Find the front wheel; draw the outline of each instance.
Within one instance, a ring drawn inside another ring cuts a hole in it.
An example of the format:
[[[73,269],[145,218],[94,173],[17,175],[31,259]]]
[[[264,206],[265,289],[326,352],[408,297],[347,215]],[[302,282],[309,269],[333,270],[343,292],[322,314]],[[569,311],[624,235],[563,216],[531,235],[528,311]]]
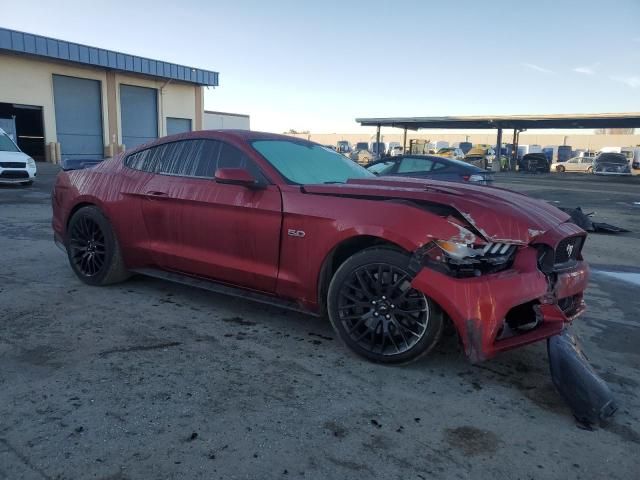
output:
[[[85,206],[75,212],[69,222],[67,233],[66,246],[70,265],[80,280],[90,285],[106,285],[116,283],[125,280],[129,275],[125,267],[118,242],[114,232],[108,220],[98,208],[93,206]]]
[[[593,172],[593,167],[588,167],[587,172],[588,174],[592,174]]]
[[[556,167],[556,171],[560,173],[566,172],[565,171],[565,167],[561,165],[560,165]]]
[[[409,255],[395,250],[380,248],[371,248],[355,254],[343,263],[335,274],[329,286],[327,307],[330,320],[339,337],[354,352],[374,362],[387,363],[405,363],[415,360],[431,351],[442,335],[443,319],[441,310],[428,296],[410,286],[414,276],[409,271]]]

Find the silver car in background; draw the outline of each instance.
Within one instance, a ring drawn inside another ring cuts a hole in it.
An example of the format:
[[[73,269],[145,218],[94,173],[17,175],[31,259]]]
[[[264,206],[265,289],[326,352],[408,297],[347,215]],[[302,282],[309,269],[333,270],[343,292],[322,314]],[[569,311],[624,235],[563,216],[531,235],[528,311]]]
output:
[[[577,156],[579,157],[574,157],[564,162],[554,162],[551,166],[550,170],[553,172],[576,172],[593,173],[593,167],[594,157],[582,156]]]

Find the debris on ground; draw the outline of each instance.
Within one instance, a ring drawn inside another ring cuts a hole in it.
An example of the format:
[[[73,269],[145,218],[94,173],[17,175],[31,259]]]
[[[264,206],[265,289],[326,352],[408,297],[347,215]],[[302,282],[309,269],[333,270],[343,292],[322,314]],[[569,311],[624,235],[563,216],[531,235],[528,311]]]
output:
[[[557,207],[561,210],[570,215],[573,222],[587,232],[600,233],[626,233],[630,231],[607,223],[598,222],[594,222],[590,219],[596,212],[584,213],[580,207],[573,208],[563,207]]]
[[[580,427],[591,430],[593,425],[598,426],[614,415],[617,409],[613,395],[606,382],[593,369],[574,335],[570,334],[565,330],[562,334],[549,338],[547,344],[550,370],[553,383],[558,391],[567,403]]]

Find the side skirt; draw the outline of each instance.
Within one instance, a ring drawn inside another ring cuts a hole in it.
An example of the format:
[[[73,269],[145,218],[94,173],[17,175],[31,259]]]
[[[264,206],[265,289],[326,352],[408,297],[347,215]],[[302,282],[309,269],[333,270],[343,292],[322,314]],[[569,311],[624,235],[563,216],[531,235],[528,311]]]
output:
[[[265,304],[317,317],[321,316],[315,312],[304,308],[297,303],[261,293],[232,286],[205,279],[190,276],[179,273],[150,268],[134,269],[133,272],[144,275],[209,291],[216,293],[245,299],[259,303]]]

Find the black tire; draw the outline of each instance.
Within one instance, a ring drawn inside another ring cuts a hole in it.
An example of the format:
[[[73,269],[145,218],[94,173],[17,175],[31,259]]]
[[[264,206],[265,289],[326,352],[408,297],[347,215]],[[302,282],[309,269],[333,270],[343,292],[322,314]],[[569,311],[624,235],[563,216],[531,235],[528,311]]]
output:
[[[80,280],[89,285],[100,286],[121,282],[130,276],[125,267],[118,242],[110,222],[96,206],[87,206],[81,208],[73,214],[67,229],[66,248],[71,267]]]
[[[559,165],[556,167],[556,171],[560,173],[564,173],[565,171],[565,167],[561,165]]]
[[[355,353],[375,362],[392,364],[411,362],[430,352],[441,338],[443,329],[443,315],[437,304],[421,292],[411,288],[410,283],[413,278],[409,268],[410,255],[390,248],[373,247],[355,254],[344,262],[335,273],[329,285],[327,303],[328,315],[333,327],[342,341]]]

